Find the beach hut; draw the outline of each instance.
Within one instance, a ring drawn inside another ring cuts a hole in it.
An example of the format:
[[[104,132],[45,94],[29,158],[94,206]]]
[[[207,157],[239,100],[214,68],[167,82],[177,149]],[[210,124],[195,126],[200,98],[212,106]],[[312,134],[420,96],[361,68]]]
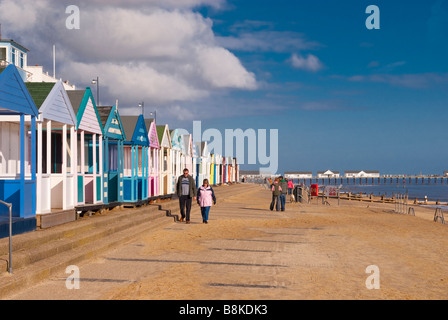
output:
[[[121,119],[127,141],[124,142],[124,155],[123,159],[124,163],[124,196],[123,201],[129,203],[136,203],[148,199],[148,153],[149,145],[148,134],[143,116],[142,114],[138,116],[122,116]]]
[[[200,153],[198,149],[198,145],[196,143],[192,143],[192,175],[196,182],[196,186],[199,187],[199,185],[202,185],[202,180],[200,180],[199,173],[199,168],[198,168],[200,161]]]
[[[199,154],[197,165],[197,185],[198,183],[199,187],[204,179],[208,179],[210,184],[212,184],[210,173],[211,160],[211,156],[209,151],[208,150],[208,146],[207,142],[197,142],[196,144],[198,151],[198,156]]]
[[[118,110],[118,105],[113,106],[107,106],[97,107],[98,111],[104,131],[103,162],[103,181],[103,203],[108,204],[119,203],[123,202],[123,189],[124,185],[123,180],[123,164],[124,142],[126,141],[126,137]]]
[[[175,129],[170,131],[171,142],[172,148],[172,158],[173,170],[174,182],[174,186],[175,188],[176,178],[183,174],[183,169],[185,168],[185,164],[183,154],[183,150],[184,146],[183,145],[181,136],[179,133],[178,129]]]
[[[77,170],[77,192],[76,192],[77,203],[76,207],[78,211],[83,211],[88,208],[94,209],[97,206],[103,204],[103,137],[104,133],[103,128],[91,90],[88,86],[85,90],[78,90],[66,91],[77,118]]]
[[[210,154],[210,184],[212,185],[216,185],[215,165],[215,154]]]
[[[159,173],[160,179],[160,190],[159,195],[170,195],[175,193],[175,175],[174,177],[175,170],[174,166],[179,164],[173,160],[174,155],[172,147],[172,140],[170,131],[168,125],[163,125],[165,126],[158,127],[158,135],[160,140],[160,156],[159,160],[160,164],[160,169]]]
[[[192,136],[193,135],[189,134],[188,135],[184,135],[180,136],[182,137],[183,148],[182,148],[184,160],[184,165],[189,171],[191,175],[193,172],[192,165],[193,167],[193,155],[192,140]]]
[[[76,203],[75,195],[76,185],[77,153],[76,116],[62,81],[54,83],[25,83],[39,111],[39,116],[37,124],[37,189],[36,212],[39,218],[40,227],[46,227],[61,223],[75,220],[74,210]]]
[[[160,156],[161,150],[157,128],[156,124],[155,119],[145,119],[145,122],[148,133],[149,144],[148,155],[149,166],[148,181],[148,198],[155,197],[159,195],[160,185],[160,179],[159,175],[160,167]]]
[[[38,110],[23,81],[15,66],[11,65],[4,69],[0,69],[0,200],[12,204],[12,215],[15,221],[13,232],[18,234],[36,229],[36,119],[38,115]],[[9,222],[9,208],[0,205],[0,225]],[[0,228],[0,235],[4,237],[3,228]]]

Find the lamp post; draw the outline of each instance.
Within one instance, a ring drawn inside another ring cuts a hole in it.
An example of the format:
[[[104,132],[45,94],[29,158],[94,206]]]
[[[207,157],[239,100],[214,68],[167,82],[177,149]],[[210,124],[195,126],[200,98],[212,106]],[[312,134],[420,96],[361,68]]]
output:
[[[97,87],[97,106],[100,106],[99,95],[99,78],[97,75],[97,78],[92,80],[92,84],[95,84]]]
[[[152,111],[148,114],[152,117],[154,116],[154,119],[157,124],[156,117],[156,110]],[[142,108],[142,114],[144,117],[144,102],[140,102],[142,103],[139,103],[139,107]]]

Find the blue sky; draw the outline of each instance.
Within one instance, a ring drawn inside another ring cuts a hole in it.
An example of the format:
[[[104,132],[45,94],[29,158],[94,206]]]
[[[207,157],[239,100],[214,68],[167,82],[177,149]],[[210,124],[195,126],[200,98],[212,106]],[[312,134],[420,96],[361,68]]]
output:
[[[122,115],[139,113],[138,103],[144,100],[147,112],[157,109],[157,122],[192,131],[193,120],[202,121],[202,129],[217,128],[224,134],[225,129],[277,129],[279,134],[278,172],[290,171],[353,170],[379,170],[383,174],[441,174],[448,169],[447,133],[445,122],[448,104],[448,0],[415,1],[389,0],[294,1],[240,0],[78,0],[0,0],[0,21],[4,38],[13,38],[30,49],[29,64],[39,64],[52,73],[52,44],[57,48],[56,67],[58,76],[81,87],[92,86],[91,79],[100,76],[102,104],[113,104],[118,99]],[[80,30],[67,30],[65,8],[73,4],[80,6]],[[380,10],[380,30],[368,30],[365,25],[368,16],[365,12],[368,5],[377,5]],[[242,169],[253,170],[260,168],[259,164],[244,165]]]
[[[448,1],[298,1],[231,1],[227,11],[204,10],[204,15],[211,17],[214,22],[214,31],[224,38],[245,39],[247,43],[228,45],[250,71],[255,72],[258,81],[264,83],[259,90],[231,94],[248,103],[263,101],[274,106],[270,112],[248,118],[223,119],[207,122],[210,127],[279,128],[279,171],[358,170],[379,170],[383,173],[442,173],[446,168],[447,159],[446,142],[447,135],[445,121],[448,104]],[[317,71],[294,68],[290,62],[293,54],[305,57],[309,54],[316,55],[323,67]],[[364,12],[369,4],[375,4],[380,8],[381,30],[369,30],[364,26],[368,15]],[[275,43],[251,47],[251,40],[261,38],[268,39]]]

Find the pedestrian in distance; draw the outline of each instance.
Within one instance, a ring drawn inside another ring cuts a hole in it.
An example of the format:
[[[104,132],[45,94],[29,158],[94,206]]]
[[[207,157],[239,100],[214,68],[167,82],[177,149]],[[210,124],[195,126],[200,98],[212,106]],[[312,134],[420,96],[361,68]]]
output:
[[[274,181],[271,188],[272,192],[272,201],[270,206],[270,210],[273,211],[275,205],[276,211],[280,211],[280,197],[282,190],[282,189],[280,185],[279,180],[278,178],[274,180]]]
[[[288,184],[282,175],[279,179],[280,181],[281,193],[280,197],[281,207],[281,211],[285,211],[286,197],[287,192],[288,194]]]
[[[179,198],[180,209],[181,217],[180,221],[183,222],[185,218],[188,225],[190,222],[190,215],[192,200],[196,200],[197,190],[195,182],[193,178],[189,173],[189,171],[186,167],[183,172],[183,175],[179,176],[176,187],[176,192]]]
[[[295,201],[293,192],[294,186],[292,179],[287,179],[288,187],[288,193],[290,196],[290,202],[291,202]]]
[[[203,181],[203,185],[198,189],[198,193],[197,202],[201,209],[201,214],[203,219],[203,223],[207,224],[208,222],[209,215],[211,206],[216,204],[216,199],[213,188],[209,185],[209,183],[208,179],[204,179]]]

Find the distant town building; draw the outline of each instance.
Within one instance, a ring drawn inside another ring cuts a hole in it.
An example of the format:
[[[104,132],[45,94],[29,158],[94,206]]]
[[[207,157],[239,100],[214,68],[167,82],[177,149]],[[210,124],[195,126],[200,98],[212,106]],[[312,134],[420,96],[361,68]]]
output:
[[[305,172],[285,172],[284,174],[285,178],[290,179],[311,179],[313,176],[312,172],[307,172],[303,171]]]
[[[344,173],[346,178],[379,178],[380,176],[380,172],[378,171],[345,171]]]
[[[59,80],[61,80],[66,90],[75,90],[76,88],[67,81],[62,80],[48,74],[48,72],[44,72],[42,66],[28,66],[27,54],[30,50],[11,39],[2,39],[0,30],[0,68],[5,68],[9,65],[15,65],[21,77],[24,82],[36,82],[40,83],[44,82],[49,83],[55,83]]]
[[[317,174],[317,178],[339,178],[340,176],[340,172],[338,171],[334,171],[328,170],[326,171],[318,171]]]

